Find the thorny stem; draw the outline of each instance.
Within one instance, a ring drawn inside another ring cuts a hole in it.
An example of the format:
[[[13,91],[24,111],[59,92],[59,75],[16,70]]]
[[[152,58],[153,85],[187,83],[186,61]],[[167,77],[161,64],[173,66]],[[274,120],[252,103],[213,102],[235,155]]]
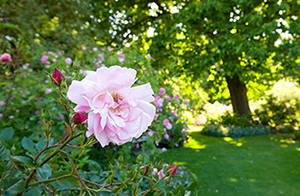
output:
[[[87,190],[90,195],[92,194],[88,191],[89,189],[85,184],[79,174],[74,164],[73,163],[73,162],[69,154],[66,152],[62,150],[59,151],[67,155],[72,166],[74,170],[78,177],[78,178],[82,185],[83,186],[84,186]]]
[[[54,151],[39,164],[38,163],[38,167],[40,167],[44,165],[46,163],[53,157],[58,153],[59,153],[61,149],[69,143],[69,142],[78,137],[81,135],[82,135],[83,132],[80,132],[64,141],[62,145],[58,146],[55,151]],[[33,168],[31,172],[27,178],[25,182],[26,186],[25,186],[27,189],[29,182],[34,174],[35,174],[36,170],[36,168]]]

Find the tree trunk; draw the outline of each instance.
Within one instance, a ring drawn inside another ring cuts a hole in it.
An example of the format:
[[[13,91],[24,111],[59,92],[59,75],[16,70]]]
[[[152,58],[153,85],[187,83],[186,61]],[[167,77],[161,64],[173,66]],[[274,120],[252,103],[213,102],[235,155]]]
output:
[[[249,114],[250,112],[249,104],[247,96],[247,89],[244,82],[241,82],[238,75],[236,74],[235,73],[231,79],[229,76],[226,76],[226,79],[230,93],[231,100],[234,113],[241,114],[239,115]]]

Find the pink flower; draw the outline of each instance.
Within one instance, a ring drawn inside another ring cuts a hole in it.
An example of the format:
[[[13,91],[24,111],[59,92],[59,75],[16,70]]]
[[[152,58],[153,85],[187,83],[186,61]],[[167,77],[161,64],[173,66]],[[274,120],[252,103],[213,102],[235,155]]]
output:
[[[169,120],[167,119],[166,118],[163,122],[163,125],[166,126],[169,124]]]
[[[48,94],[52,92],[52,89],[51,88],[47,88],[45,91],[45,94]]]
[[[159,99],[155,102],[157,107],[162,107],[163,106],[163,102],[164,100],[165,99],[161,98]]]
[[[155,114],[154,119],[154,120],[158,120],[157,119],[159,115],[160,114]]]
[[[178,95],[175,95],[174,98],[179,101],[179,99]]]
[[[43,55],[41,59],[42,64],[43,63],[46,63],[47,59],[48,61],[48,56],[44,55]]]
[[[65,63],[70,64],[72,63],[72,59],[68,57],[68,58],[65,59]]]
[[[153,168],[153,175],[159,174],[158,175],[160,180],[161,179],[166,175],[163,173],[163,169],[162,169],[158,172],[157,173],[157,168]]]
[[[62,120],[64,120],[64,115],[63,114],[59,114],[59,118]]]
[[[11,56],[11,55],[7,53],[3,53],[1,57],[1,61],[4,62],[8,62],[12,61]]]
[[[4,101],[0,101],[0,107],[5,105],[5,102]]]
[[[175,176],[176,172],[178,166],[176,165],[172,166],[171,166],[167,169],[167,173],[171,176]]]
[[[166,133],[164,136],[164,137],[167,141],[169,139],[169,135]]]
[[[166,91],[164,88],[160,88],[159,90],[159,94],[162,96],[164,96],[164,95]]]
[[[153,91],[149,83],[139,86],[131,87],[135,81],[136,72],[135,70],[117,66],[112,66],[108,68],[104,67],[99,68],[95,71],[87,71],[86,77],[81,81],[72,81],[68,91],[67,96],[71,101],[77,104],[74,110],[79,110],[87,112],[90,111],[88,115],[88,130],[85,135],[89,137],[94,134],[96,138],[103,147],[107,145],[111,142],[115,144],[120,145],[130,141],[134,138],[140,137],[147,129],[153,120],[155,113],[155,107],[150,102],[154,101],[153,95]]]
[[[148,134],[150,137],[153,136],[154,132],[153,131],[149,131]]]
[[[86,46],[85,48],[83,45],[82,50],[86,50]]]
[[[104,55],[103,54],[99,54],[98,57],[102,62],[104,59]]]
[[[171,101],[171,97],[168,95],[166,98],[169,103]]]
[[[97,51],[98,50],[96,46],[95,48],[94,46],[93,51]]]
[[[146,57],[150,60],[152,57],[150,55],[146,55]]]
[[[169,130],[172,129],[172,124],[168,121],[170,120],[166,119],[163,121],[163,125]]]
[[[87,117],[86,112],[82,111],[79,111],[75,113],[74,114],[72,117],[73,122],[76,124],[81,124],[87,120]]]
[[[56,68],[55,67],[52,77],[58,84],[61,84],[63,78],[65,78],[64,74],[59,70]]]
[[[99,62],[96,62],[95,65],[95,67],[98,67],[100,65]]]

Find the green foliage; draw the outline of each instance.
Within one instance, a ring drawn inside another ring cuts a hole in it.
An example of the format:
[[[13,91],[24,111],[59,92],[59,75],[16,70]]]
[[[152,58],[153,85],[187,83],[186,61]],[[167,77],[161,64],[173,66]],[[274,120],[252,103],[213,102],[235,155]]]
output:
[[[241,126],[227,125],[206,125],[201,132],[204,135],[218,137],[227,137],[236,138],[254,136],[263,135],[267,135],[271,133],[275,133],[277,132],[273,129],[267,126],[244,127]]]

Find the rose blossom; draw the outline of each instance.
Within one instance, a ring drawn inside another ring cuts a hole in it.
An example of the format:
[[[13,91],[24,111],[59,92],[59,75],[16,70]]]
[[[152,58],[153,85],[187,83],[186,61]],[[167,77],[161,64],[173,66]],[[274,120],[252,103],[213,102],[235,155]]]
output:
[[[43,63],[46,63],[47,59],[48,61],[48,56],[44,55],[43,55],[41,59],[42,64]]]
[[[106,146],[111,142],[115,144],[120,145],[139,137],[145,132],[153,120],[155,113],[155,106],[150,103],[150,102],[154,101],[153,92],[149,83],[139,86],[131,87],[135,81],[136,71],[132,69],[125,68],[118,66],[112,66],[108,68],[104,67],[99,68],[95,71],[87,71],[86,77],[81,81],[72,80],[67,96],[71,101],[78,105],[73,109],[88,112],[88,130],[85,135],[89,137],[94,134],[95,138],[99,141],[102,147]]]
[[[68,58],[65,59],[65,63],[70,64],[72,63],[72,59],[68,57]]]
[[[162,96],[164,96],[164,95],[166,91],[164,88],[160,88],[159,90],[159,94]]]
[[[171,101],[171,97],[168,95],[166,98],[169,103]]]
[[[7,53],[3,53],[1,57],[1,61],[4,62],[8,62],[12,61],[11,56],[11,55]]]

